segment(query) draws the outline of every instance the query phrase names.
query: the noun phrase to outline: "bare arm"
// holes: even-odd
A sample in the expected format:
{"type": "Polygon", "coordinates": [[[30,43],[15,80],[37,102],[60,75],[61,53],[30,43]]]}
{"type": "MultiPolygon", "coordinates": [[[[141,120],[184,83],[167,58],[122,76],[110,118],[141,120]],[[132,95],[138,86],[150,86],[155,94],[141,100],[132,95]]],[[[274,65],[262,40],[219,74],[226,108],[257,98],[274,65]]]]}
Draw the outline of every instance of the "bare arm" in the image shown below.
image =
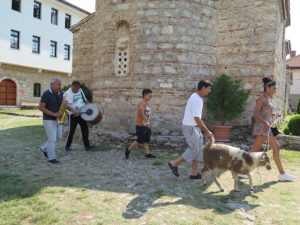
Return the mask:
{"type": "Polygon", "coordinates": [[[46,109],[45,105],[46,107],[46,103],[42,102],[40,102],[39,105],[39,107],[38,107],[40,111],[42,111],[44,114],[58,118],[60,117],[60,113],[58,112],[52,112],[47,109],[46,109]]]}
{"type": "Polygon", "coordinates": [[[138,105],[138,112],[139,116],[143,118],[143,122],[145,126],[147,123],[148,118],[147,117],[145,114],[145,110],[146,106],[143,102],[140,102],[138,105]]]}
{"type": "Polygon", "coordinates": [[[196,122],[198,127],[202,130],[203,130],[205,134],[209,139],[212,138],[212,132],[210,131],[209,130],[201,119],[200,117],[194,117],[195,122],[196,122]]]}

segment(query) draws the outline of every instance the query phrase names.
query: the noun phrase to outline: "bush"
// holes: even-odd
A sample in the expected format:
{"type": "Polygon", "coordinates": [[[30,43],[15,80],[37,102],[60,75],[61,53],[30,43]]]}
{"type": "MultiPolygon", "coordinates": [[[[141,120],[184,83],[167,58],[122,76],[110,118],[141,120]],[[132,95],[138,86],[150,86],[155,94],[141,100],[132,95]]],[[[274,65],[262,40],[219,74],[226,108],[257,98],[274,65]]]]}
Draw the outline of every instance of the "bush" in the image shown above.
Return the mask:
{"type": "Polygon", "coordinates": [[[217,79],[212,82],[212,92],[208,96],[207,106],[209,114],[213,120],[221,122],[223,126],[225,123],[237,118],[244,110],[245,103],[249,96],[250,90],[243,89],[241,84],[241,80],[234,80],[226,74],[221,74],[217,79]]]}
{"type": "Polygon", "coordinates": [[[289,127],[285,127],[283,131],[283,132],[285,135],[289,135],[291,133],[289,129],[287,128],[289,127]]]}
{"type": "MultiPolygon", "coordinates": [[[[81,89],[82,89],[88,101],[91,102],[93,101],[93,97],[92,92],[83,82],[81,85],[81,89]]],[[[66,85],[68,86],[63,86],[62,91],[65,92],[72,86],[70,85],[66,85]]]]}
{"type": "Polygon", "coordinates": [[[296,111],[299,115],[300,113],[300,96],[298,102],[297,111],[296,111]]]}
{"type": "Polygon", "coordinates": [[[288,125],[288,129],[292,135],[300,136],[300,115],[297,114],[293,116],[292,117],[289,122],[288,125]]]}

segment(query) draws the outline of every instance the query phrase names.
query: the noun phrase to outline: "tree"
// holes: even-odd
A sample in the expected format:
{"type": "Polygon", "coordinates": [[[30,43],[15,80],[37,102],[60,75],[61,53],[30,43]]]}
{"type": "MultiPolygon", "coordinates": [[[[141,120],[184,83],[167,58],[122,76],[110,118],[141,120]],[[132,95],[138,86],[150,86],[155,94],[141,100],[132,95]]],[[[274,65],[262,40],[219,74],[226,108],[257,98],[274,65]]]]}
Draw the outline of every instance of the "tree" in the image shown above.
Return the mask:
{"type": "Polygon", "coordinates": [[[238,117],[244,110],[245,103],[249,96],[250,90],[243,89],[241,84],[241,80],[234,80],[226,74],[221,74],[217,79],[212,82],[212,92],[208,95],[208,99],[207,106],[209,114],[214,121],[219,121],[223,125],[228,122],[238,117]]]}
{"type": "MultiPolygon", "coordinates": [[[[93,97],[92,92],[83,82],[80,86],[84,93],[88,101],[91,102],[93,101],[93,97]]],[[[70,85],[66,85],[68,86],[64,86],[62,89],[63,92],[65,92],[72,86],[70,85]]]]}

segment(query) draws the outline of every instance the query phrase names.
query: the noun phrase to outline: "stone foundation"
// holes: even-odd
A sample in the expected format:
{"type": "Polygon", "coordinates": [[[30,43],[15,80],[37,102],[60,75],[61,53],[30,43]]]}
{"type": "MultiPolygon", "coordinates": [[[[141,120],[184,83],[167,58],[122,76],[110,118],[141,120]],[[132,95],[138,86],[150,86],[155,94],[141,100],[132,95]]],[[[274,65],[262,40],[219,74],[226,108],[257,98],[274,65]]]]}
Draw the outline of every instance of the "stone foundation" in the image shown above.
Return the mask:
{"type": "Polygon", "coordinates": [[[26,67],[0,63],[0,82],[5,79],[10,79],[16,83],[16,89],[17,95],[16,102],[17,102],[16,106],[23,107],[23,106],[27,107],[29,106],[36,107],[36,106],[40,100],[40,96],[34,98],[34,84],[36,83],[40,84],[40,94],[41,94],[50,87],[50,81],[51,77],[59,77],[62,81],[62,86],[70,84],[70,79],[67,74],[58,72],[26,67]]]}
{"type": "Polygon", "coordinates": [[[278,138],[277,138],[281,146],[281,148],[287,149],[290,150],[296,150],[300,151],[300,136],[296,136],[282,135],[278,135],[278,138]]]}

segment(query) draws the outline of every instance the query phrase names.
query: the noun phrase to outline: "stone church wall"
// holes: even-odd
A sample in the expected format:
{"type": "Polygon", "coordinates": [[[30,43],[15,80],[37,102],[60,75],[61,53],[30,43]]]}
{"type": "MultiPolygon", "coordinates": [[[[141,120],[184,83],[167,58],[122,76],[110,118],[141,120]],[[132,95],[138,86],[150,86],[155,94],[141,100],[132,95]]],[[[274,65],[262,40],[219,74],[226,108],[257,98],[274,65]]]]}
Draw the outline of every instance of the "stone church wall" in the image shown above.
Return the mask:
{"type": "Polygon", "coordinates": [[[197,83],[200,79],[213,79],[218,75],[224,72],[235,78],[242,79],[244,87],[252,91],[245,111],[239,119],[232,123],[236,125],[251,125],[255,100],[262,90],[262,76],[274,76],[278,84],[278,93],[274,102],[279,111],[283,111],[285,90],[285,66],[284,33],[285,22],[281,0],[252,0],[203,0],[181,1],[107,0],[96,2],[96,13],[73,29],[74,35],[74,54],[73,79],[78,79],[88,84],[93,90],[94,98],[106,115],[100,126],[107,130],[134,131],[135,107],[141,96],[142,88],[150,88],[154,91],[151,105],[153,112],[153,130],[159,135],[179,135],[184,107],[189,96],[195,90],[197,83]]]}

